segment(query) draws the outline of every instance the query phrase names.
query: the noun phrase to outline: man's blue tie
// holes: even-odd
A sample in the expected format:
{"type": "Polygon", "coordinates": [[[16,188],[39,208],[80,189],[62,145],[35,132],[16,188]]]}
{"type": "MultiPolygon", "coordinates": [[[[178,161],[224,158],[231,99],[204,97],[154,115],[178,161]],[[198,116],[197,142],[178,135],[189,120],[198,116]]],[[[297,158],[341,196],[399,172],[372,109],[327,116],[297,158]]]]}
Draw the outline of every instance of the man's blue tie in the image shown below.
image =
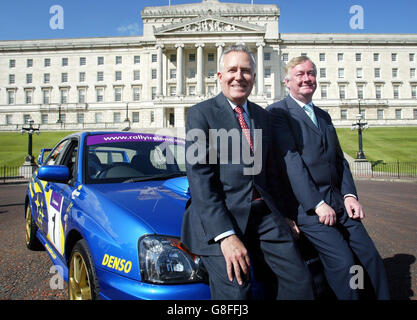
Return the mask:
{"type": "Polygon", "coordinates": [[[312,121],[315,125],[317,128],[318,126],[318,124],[316,116],[314,112],[313,107],[311,104],[305,104],[303,108],[306,112],[312,121]]]}

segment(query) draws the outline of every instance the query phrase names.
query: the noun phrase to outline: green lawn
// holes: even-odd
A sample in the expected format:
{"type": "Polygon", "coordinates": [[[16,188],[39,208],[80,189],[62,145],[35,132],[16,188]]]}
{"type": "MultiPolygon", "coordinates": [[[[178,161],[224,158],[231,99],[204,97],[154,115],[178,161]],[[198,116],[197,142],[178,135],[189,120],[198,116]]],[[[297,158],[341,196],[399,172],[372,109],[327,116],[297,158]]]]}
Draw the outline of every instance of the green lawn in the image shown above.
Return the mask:
{"type": "MultiPolygon", "coordinates": [[[[417,127],[371,127],[363,132],[363,150],[367,159],[371,161],[383,160],[385,162],[394,162],[398,161],[403,162],[417,162],[417,127]]],[[[358,147],[358,133],[347,128],[338,128],[337,131],[338,135],[343,151],[355,158],[358,147]]]]}
{"type": "MultiPolygon", "coordinates": [[[[15,132],[11,133],[0,133],[0,166],[19,166],[23,164],[28,150],[28,134],[22,134],[15,132]]],[[[32,154],[37,158],[42,148],[51,148],[55,146],[60,139],[70,134],[72,132],[42,132],[38,135],[34,134],[32,137],[33,141],[32,154]]]]}

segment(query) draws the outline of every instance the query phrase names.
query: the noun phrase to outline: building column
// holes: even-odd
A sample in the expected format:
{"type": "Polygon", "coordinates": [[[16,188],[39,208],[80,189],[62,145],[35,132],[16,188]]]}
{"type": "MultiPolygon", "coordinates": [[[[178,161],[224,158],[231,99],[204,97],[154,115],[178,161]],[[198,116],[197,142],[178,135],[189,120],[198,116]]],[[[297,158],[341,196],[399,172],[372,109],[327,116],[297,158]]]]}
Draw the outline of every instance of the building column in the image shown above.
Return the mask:
{"type": "Polygon", "coordinates": [[[183,61],[183,52],[184,44],[176,44],[175,46],[177,49],[177,61],[176,82],[176,96],[180,96],[184,95],[184,89],[183,84],[184,86],[183,76],[184,72],[183,61]]]}
{"type": "Polygon", "coordinates": [[[263,48],[265,45],[264,41],[259,43],[256,43],[257,49],[257,92],[258,96],[263,96],[264,94],[264,52],[263,48]]]}
{"type": "Polygon", "coordinates": [[[197,48],[197,84],[196,93],[198,96],[204,94],[203,81],[204,74],[203,71],[204,62],[203,55],[203,50],[204,44],[200,43],[195,45],[197,48]]]}
{"type": "Polygon", "coordinates": [[[156,95],[158,96],[162,96],[163,92],[162,90],[163,86],[163,61],[162,56],[163,58],[163,50],[164,46],[162,44],[158,44],[156,45],[157,51],[157,88],[156,95]]]}
{"type": "MultiPolygon", "coordinates": [[[[225,44],[226,43],[216,43],[217,51],[217,70],[218,72],[221,71],[220,68],[220,59],[222,55],[225,44]]],[[[219,78],[217,76],[217,92],[220,93],[221,91],[221,87],[219,78]]]]}

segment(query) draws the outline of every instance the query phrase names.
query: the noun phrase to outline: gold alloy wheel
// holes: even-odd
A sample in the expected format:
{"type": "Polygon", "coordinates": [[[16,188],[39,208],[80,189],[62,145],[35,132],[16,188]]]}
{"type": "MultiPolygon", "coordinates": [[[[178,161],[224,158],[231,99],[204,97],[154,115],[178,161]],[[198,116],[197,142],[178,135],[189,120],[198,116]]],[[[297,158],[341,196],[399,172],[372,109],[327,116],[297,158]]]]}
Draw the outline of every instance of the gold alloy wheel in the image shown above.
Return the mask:
{"type": "Polygon", "coordinates": [[[92,300],[90,283],[87,269],[86,264],[83,258],[79,252],[75,252],[72,256],[70,264],[69,277],[69,298],[72,300],[92,300]]]}
{"type": "Polygon", "coordinates": [[[32,217],[31,212],[30,205],[27,205],[26,211],[25,222],[25,236],[26,244],[28,245],[30,241],[31,233],[32,229],[31,231],[32,217]]]}

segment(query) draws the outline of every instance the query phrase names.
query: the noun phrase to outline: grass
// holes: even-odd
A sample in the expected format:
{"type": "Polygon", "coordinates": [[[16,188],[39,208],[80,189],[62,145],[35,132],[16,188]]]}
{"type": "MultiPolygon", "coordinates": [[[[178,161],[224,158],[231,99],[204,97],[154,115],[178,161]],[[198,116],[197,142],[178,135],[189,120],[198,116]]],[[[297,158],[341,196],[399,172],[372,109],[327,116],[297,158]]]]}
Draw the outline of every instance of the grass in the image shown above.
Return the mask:
{"type": "MultiPolygon", "coordinates": [[[[28,133],[22,134],[15,132],[8,132],[6,133],[0,133],[0,166],[21,166],[23,163],[28,150],[28,133]]],[[[72,133],[73,132],[41,132],[39,136],[35,134],[31,137],[33,142],[32,147],[32,153],[36,160],[42,148],[51,148],[55,146],[60,139],[72,133]]]]}
{"type": "MultiPolygon", "coordinates": [[[[363,150],[367,159],[370,161],[376,161],[381,160],[385,162],[417,162],[417,127],[371,127],[362,133],[363,140],[363,150]]],[[[358,149],[358,133],[347,128],[338,128],[337,131],[338,135],[343,151],[354,158],[356,158],[356,153],[358,149]]]]}

